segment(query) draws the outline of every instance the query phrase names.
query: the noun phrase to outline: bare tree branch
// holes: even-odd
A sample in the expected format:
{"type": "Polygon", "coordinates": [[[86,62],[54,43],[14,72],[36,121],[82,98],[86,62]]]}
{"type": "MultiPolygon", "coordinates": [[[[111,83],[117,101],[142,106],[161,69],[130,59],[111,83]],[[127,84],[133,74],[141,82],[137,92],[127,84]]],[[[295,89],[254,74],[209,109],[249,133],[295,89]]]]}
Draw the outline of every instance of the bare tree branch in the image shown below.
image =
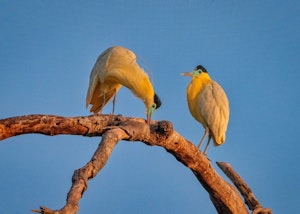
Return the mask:
{"type": "Polygon", "coordinates": [[[219,213],[225,214],[230,213],[236,213],[241,214],[248,213],[243,201],[236,189],[222,178],[213,168],[209,160],[190,142],[184,138],[173,129],[172,123],[166,121],[152,122],[150,127],[143,119],[109,115],[95,115],[84,117],[64,117],[49,115],[29,115],[25,116],[9,118],[0,120],[0,138],[1,140],[14,136],[22,134],[37,133],[49,135],[67,134],[89,136],[103,136],[97,150],[89,162],[83,167],[74,171],[72,179],[72,186],[68,194],[66,205],[60,210],[53,210],[43,207],[38,212],[46,214],[51,213],[59,214],[66,213],[77,213],[78,209],[78,203],[87,187],[88,180],[96,176],[99,171],[103,168],[115,146],[119,140],[134,141],[139,141],[151,146],[160,146],[170,153],[179,161],[191,170],[209,194],[211,200],[219,213]]]}
{"type": "Polygon", "coordinates": [[[250,188],[247,184],[235,171],[231,166],[229,163],[223,162],[216,162],[219,167],[227,176],[234,184],[245,199],[245,202],[251,211],[253,211],[252,214],[272,214],[272,212],[270,208],[263,208],[262,206],[256,198],[254,194],[250,188]]]}

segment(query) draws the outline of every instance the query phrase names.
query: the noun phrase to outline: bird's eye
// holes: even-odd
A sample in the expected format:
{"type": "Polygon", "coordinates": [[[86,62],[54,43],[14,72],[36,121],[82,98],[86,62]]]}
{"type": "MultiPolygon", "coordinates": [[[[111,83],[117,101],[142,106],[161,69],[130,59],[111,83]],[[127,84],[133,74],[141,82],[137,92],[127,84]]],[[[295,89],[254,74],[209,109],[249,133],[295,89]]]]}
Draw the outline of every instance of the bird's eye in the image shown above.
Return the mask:
{"type": "Polygon", "coordinates": [[[157,105],[154,103],[152,106],[153,109],[156,109],[157,105]]]}
{"type": "Polygon", "coordinates": [[[193,75],[194,76],[199,76],[202,72],[202,70],[200,69],[196,69],[198,70],[194,70],[193,75]]]}

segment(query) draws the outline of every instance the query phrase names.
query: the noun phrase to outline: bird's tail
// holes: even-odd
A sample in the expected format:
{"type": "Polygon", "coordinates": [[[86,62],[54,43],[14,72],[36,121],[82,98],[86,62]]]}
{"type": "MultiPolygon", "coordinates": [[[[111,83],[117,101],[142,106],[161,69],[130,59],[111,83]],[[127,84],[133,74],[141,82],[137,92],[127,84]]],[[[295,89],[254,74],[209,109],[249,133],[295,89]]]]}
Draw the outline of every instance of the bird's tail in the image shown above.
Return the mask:
{"type": "Polygon", "coordinates": [[[223,135],[217,138],[213,137],[214,145],[215,146],[220,146],[221,145],[225,142],[226,136],[225,132],[223,135]]]}
{"type": "Polygon", "coordinates": [[[90,112],[96,113],[101,112],[101,111],[103,108],[110,100],[116,93],[116,92],[117,91],[113,90],[108,92],[104,94],[103,94],[99,97],[92,97],[90,104],[92,105],[92,106],[90,110],[90,112]]]}

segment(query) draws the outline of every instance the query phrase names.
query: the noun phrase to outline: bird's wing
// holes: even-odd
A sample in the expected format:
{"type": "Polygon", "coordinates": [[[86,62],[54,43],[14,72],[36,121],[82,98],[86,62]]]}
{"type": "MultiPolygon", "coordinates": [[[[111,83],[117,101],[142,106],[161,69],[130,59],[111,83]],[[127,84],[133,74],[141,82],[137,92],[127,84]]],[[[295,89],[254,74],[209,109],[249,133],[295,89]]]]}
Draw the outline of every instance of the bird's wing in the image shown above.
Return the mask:
{"type": "Polygon", "coordinates": [[[199,101],[199,107],[198,112],[202,115],[205,122],[207,126],[210,130],[213,135],[213,138],[216,145],[222,144],[225,140],[225,135],[227,128],[229,117],[229,105],[227,97],[224,91],[220,85],[214,81],[211,81],[211,83],[207,84],[202,90],[200,94],[199,101]]]}
{"type": "Polygon", "coordinates": [[[96,93],[96,88],[97,88],[101,87],[98,85],[102,83],[101,82],[100,80],[104,80],[106,71],[106,64],[109,58],[109,54],[111,50],[111,48],[110,48],[105,51],[98,57],[96,62],[94,66],[90,75],[90,79],[89,86],[87,93],[86,100],[86,109],[90,103],[91,105],[91,102],[96,93]]]}
{"type": "Polygon", "coordinates": [[[95,112],[93,113],[101,112],[102,109],[109,101],[118,91],[120,87],[120,85],[116,85],[115,90],[113,89],[104,93],[97,93],[98,90],[99,92],[100,87],[97,87],[100,85],[98,84],[95,91],[95,96],[92,97],[91,102],[90,102],[92,106],[90,110],[90,112],[95,112]]]}
{"type": "Polygon", "coordinates": [[[116,93],[117,93],[121,86],[114,78],[114,73],[113,71],[117,69],[113,67],[115,63],[111,60],[116,57],[116,51],[120,47],[111,47],[106,50],[98,57],[90,75],[90,81],[88,90],[86,98],[86,108],[89,104],[93,105],[89,112],[94,112],[96,113],[102,110],[102,109],[116,93]]]}

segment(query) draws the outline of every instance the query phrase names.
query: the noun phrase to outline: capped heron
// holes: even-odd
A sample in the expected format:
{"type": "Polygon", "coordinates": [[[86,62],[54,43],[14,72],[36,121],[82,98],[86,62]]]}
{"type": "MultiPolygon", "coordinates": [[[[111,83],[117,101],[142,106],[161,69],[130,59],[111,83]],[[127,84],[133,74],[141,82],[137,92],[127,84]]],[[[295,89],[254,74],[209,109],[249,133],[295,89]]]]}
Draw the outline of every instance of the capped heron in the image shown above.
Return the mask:
{"type": "Polygon", "coordinates": [[[229,112],[230,114],[229,103],[227,97],[224,91],[220,85],[216,82],[211,79],[206,69],[202,65],[198,65],[192,72],[185,72],[181,74],[184,76],[188,76],[193,77],[187,88],[187,100],[190,112],[195,119],[202,124],[205,129],[205,132],[198,146],[199,150],[206,136],[208,135],[208,141],[203,154],[206,154],[211,138],[212,138],[215,146],[221,145],[225,140],[226,136],[226,132],[229,119],[229,112]]]}
{"type": "Polygon", "coordinates": [[[114,95],[113,106],[113,114],[114,112],[115,100],[116,94],[122,85],[126,87],[132,91],[134,95],[141,99],[144,103],[146,107],[147,123],[150,124],[152,113],[161,106],[161,102],[157,94],[155,93],[148,76],[141,67],[140,68],[136,61],[136,55],[132,51],[120,46],[115,46],[107,49],[99,56],[91,72],[89,86],[86,98],[86,109],[91,104],[92,106],[89,112],[100,113],[102,109],[114,95]]]}

